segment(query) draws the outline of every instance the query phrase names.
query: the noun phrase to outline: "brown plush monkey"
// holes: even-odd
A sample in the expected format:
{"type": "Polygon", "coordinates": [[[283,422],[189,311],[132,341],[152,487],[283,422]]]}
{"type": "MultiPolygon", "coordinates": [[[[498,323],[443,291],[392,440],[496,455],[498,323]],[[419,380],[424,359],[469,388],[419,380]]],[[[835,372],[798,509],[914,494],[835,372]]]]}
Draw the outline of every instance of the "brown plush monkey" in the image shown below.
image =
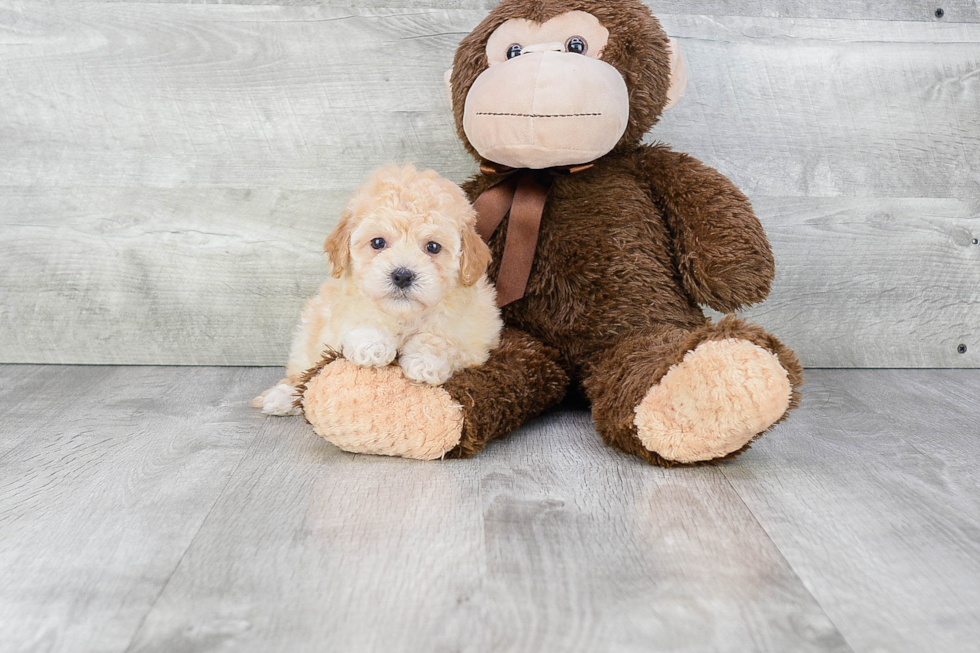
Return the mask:
{"type": "Polygon", "coordinates": [[[580,383],[591,403],[595,426],[608,444],[660,465],[703,463],[737,455],[798,404],[802,372],[795,354],[762,329],[730,316],[715,325],[706,320],[699,303],[727,313],[766,298],[775,271],[769,243],[747,199],[724,176],[686,155],[639,142],[680,91],[681,60],[655,18],[639,0],[505,0],[459,45],[449,79],[457,130],[467,149],[481,162],[483,173],[465,186],[481,215],[481,230],[495,255],[490,274],[497,281],[506,325],[502,342],[486,364],[457,373],[441,389],[410,384],[395,369],[363,370],[329,357],[309,375],[300,400],[315,431],[339,445],[357,440],[360,450],[424,458],[468,456],[561,400],[572,382],[580,383]]]}

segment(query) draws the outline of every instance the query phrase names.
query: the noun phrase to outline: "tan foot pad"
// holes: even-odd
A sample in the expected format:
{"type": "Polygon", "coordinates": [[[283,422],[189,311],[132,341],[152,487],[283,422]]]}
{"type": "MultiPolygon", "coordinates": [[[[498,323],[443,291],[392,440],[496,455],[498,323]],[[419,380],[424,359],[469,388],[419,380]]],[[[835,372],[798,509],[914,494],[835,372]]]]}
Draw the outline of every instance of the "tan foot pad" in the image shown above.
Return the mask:
{"type": "Polygon", "coordinates": [[[792,389],[786,371],[773,353],[746,340],[727,339],[704,342],[686,354],[682,362],[673,366],[657,385],[653,386],[636,409],[635,423],[639,439],[646,448],[669,460],[686,463],[716,459],[738,450],[782,417],[789,406],[792,389]]]}
{"type": "Polygon", "coordinates": [[[349,452],[403,457],[424,460],[438,459],[458,444],[462,431],[463,410],[443,388],[409,382],[404,376],[400,367],[390,366],[378,369],[361,368],[346,360],[337,360],[324,367],[320,374],[309,381],[303,397],[305,413],[315,432],[338,447],[349,452]]]}

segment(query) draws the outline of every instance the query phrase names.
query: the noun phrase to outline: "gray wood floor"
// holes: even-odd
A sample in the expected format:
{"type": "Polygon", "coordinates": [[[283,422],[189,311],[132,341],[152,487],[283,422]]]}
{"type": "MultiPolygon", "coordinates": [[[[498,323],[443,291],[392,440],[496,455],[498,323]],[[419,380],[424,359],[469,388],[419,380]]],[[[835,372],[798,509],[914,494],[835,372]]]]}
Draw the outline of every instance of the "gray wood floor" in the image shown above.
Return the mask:
{"type": "Polygon", "coordinates": [[[7,651],[647,651],[975,651],[980,633],[980,370],[810,370],[803,409],[736,462],[715,468],[657,469],[603,447],[582,407],[567,404],[467,461],[425,463],[345,454],[314,436],[301,418],[264,418],[246,406],[245,401],[280,375],[276,369],[0,366],[0,650],[7,651]]]}

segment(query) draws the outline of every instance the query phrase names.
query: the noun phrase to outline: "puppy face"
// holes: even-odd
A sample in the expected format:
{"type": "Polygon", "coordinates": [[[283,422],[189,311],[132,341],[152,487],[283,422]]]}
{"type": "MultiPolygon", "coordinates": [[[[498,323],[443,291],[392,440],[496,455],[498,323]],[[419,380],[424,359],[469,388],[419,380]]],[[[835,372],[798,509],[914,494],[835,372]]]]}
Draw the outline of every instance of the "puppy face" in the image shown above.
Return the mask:
{"type": "Polygon", "coordinates": [[[366,216],[352,232],[350,244],[352,273],[361,290],[391,312],[404,312],[432,306],[440,302],[449,288],[459,283],[459,254],[461,243],[458,225],[452,220],[439,215],[416,216],[410,213],[396,214],[366,216]]]}
{"type": "Polygon", "coordinates": [[[452,287],[474,284],[485,271],[490,259],[489,250],[474,231],[475,213],[459,187],[431,171],[419,172],[411,165],[382,167],[356,193],[342,216],[340,224],[327,240],[325,248],[330,255],[334,276],[351,275],[361,291],[388,313],[408,315],[438,304],[452,287]]]}

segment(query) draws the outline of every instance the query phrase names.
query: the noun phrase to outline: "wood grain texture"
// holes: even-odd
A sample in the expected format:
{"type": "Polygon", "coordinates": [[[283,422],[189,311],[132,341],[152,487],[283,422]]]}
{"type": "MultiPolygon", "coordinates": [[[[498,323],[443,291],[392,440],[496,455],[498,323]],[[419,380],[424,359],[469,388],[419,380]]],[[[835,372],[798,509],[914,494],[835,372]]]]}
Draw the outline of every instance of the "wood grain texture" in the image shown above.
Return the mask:
{"type": "Polygon", "coordinates": [[[270,371],[227,368],[79,368],[6,366],[4,370],[0,448],[0,620],[0,649],[7,651],[124,650],[201,525],[258,430],[277,427],[242,409],[241,397],[258,385],[272,381],[270,371]]]}
{"type": "Polygon", "coordinates": [[[754,204],[772,243],[778,268],[772,293],[766,302],[745,312],[745,316],[767,327],[797,351],[805,365],[823,367],[980,367],[980,346],[975,346],[980,325],[980,247],[972,242],[980,232],[980,220],[966,201],[931,199],[791,198],[758,198],[754,204]],[[966,353],[959,353],[960,344],[967,344],[966,353]]]}
{"type": "Polygon", "coordinates": [[[745,651],[748,643],[757,651],[849,651],[845,642],[717,471],[664,472],[603,448],[587,414],[580,411],[541,418],[473,460],[431,464],[350,455],[320,441],[298,420],[292,437],[259,437],[144,624],[131,650],[141,652],[230,648],[238,651],[303,650],[313,641],[322,650],[403,651],[619,651],[656,649],[671,651],[745,651]]]}
{"type": "Polygon", "coordinates": [[[393,159],[409,159],[454,173],[475,168],[455,137],[443,80],[457,41],[475,25],[482,13],[328,8],[79,3],[68,6],[30,5],[31,11],[8,13],[12,26],[0,51],[0,78],[10,90],[1,133],[7,156],[0,163],[0,185],[167,187],[215,186],[240,188],[351,189],[371,168],[393,159]]]}
{"type": "Polygon", "coordinates": [[[973,652],[980,630],[980,527],[980,493],[977,424],[980,420],[975,399],[980,383],[975,372],[927,371],[809,370],[806,406],[775,437],[764,439],[757,448],[762,457],[742,458],[723,472],[854,650],[973,652]],[[973,401],[963,404],[967,388],[973,401]]]}
{"type": "MultiPolygon", "coordinates": [[[[65,8],[39,7],[11,19],[0,74],[9,89],[2,133],[6,156],[0,163],[0,185],[167,187],[211,186],[349,190],[382,161],[407,158],[437,167],[459,180],[475,168],[455,138],[443,82],[456,43],[484,15],[478,11],[359,10],[311,7],[193,6],[82,3],[65,8]]],[[[686,98],[649,134],[718,167],[752,196],[976,197],[980,188],[976,122],[980,27],[973,25],[664,15],[666,30],[681,40],[693,74],[686,98]]]]}
{"type": "MultiPolygon", "coordinates": [[[[646,3],[656,15],[682,13],[703,15],[801,18],[860,19],[959,22],[980,22],[980,10],[975,0],[952,0],[937,2],[933,0],[879,0],[873,3],[862,0],[742,0],[735,2],[728,0],[647,0],[646,3]],[[935,15],[938,7],[944,8],[942,18],[935,15]]],[[[363,8],[464,9],[488,10],[498,4],[498,0],[358,0],[357,6],[363,8]]],[[[179,4],[225,4],[303,6],[351,6],[350,0],[149,0],[155,2],[179,4]]],[[[133,0],[103,0],[107,2],[128,2],[133,0]]]]}
{"type": "Polygon", "coordinates": [[[468,460],[429,463],[347,454],[317,438],[300,418],[263,418],[244,404],[253,393],[279,377],[277,369],[0,366],[0,569],[0,650],[140,652],[349,650],[378,651],[830,651],[855,652],[971,651],[980,633],[980,494],[976,429],[980,370],[808,370],[808,399],[792,417],[735,461],[724,466],[667,470],[651,467],[602,445],[583,408],[568,402],[468,460]]]}
{"type": "MultiPolygon", "coordinates": [[[[0,243],[0,259],[6,263],[2,280],[6,300],[0,307],[0,359],[17,362],[45,362],[175,364],[282,364],[303,299],[312,294],[327,274],[321,241],[336,219],[333,209],[344,198],[341,192],[211,189],[57,189],[40,198],[30,189],[9,188],[0,195],[0,211],[12,218],[0,243]],[[44,328],[16,328],[24,319],[42,320],[44,328]]],[[[980,247],[971,244],[980,224],[963,201],[938,199],[762,198],[755,205],[773,244],[778,263],[776,284],[768,302],[746,313],[793,346],[807,365],[871,367],[977,367],[980,353],[980,247]],[[969,346],[965,355],[957,352],[960,343],[969,346]]]]}
{"type": "Polygon", "coordinates": [[[304,299],[313,294],[328,272],[322,253],[322,241],[336,219],[333,210],[343,199],[335,192],[215,189],[55,189],[40,197],[31,189],[9,188],[0,195],[0,212],[11,220],[0,243],[0,280],[5,298],[0,307],[0,359],[17,362],[136,363],[155,364],[282,363],[304,299]]]}
{"type": "MultiPolygon", "coordinates": [[[[0,134],[0,360],[14,362],[276,364],[284,360],[295,315],[323,273],[317,253],[346,196],[372,167],[389,160],[413,160],[460,181],[475,169],[455,138],[441,78],[457,42],[484,14],[478,3],[402,3],[401,7],[195,5],[87,2],[57,5],[32,1],[0,3],[0,84],[4,83],[0,134]]],[[[737,16],[699,15],[722,7],[706,2],[658,7],[667,31],[680,39],[693,74],[686,98],[649,135],[697,156],[732,178],[754,201],[776,247],[781,276],[770,302],[750,314],[800,350],[805,364],[828,366],[977,366],[979,305],[976,301],[980,199],[980,77],[980,25],[964,22],[910,19],[920,6],[914,2],[840,4],[843,20],[822,17],[826,3],[725,3],[737,16]]]]}
{"type": "Polygon", "coordinates": [[[974,200],[980,195],[980,125],[976,118],[980,105],[980,26],[876,21],[794,20],[738,17],[666,16],[664,28],[681,42],[693,76],[683,100],[650,134],[680,150],[692,153],[729,175],[750,196],[781,196],[942,197],[974,200]]]}

